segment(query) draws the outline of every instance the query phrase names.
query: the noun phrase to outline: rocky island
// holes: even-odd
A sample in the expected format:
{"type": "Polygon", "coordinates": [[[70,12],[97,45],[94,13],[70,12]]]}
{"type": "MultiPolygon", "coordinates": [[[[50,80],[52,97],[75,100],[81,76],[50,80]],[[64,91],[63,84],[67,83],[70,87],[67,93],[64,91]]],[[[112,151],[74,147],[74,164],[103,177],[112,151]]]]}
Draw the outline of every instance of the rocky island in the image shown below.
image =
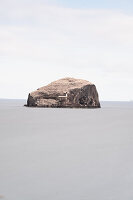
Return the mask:
{"type": "Polygon", "coordinates": [[[40,88],[33,92],[29,93],[27,102],[27,106],[30,107],[51,107],[66,108],[64,107],[71,108],[100,108],[100,104],[97,90],[95,85],[86,80],[71,78],[64,78],[53,82],[45,86],[40,88]]]}

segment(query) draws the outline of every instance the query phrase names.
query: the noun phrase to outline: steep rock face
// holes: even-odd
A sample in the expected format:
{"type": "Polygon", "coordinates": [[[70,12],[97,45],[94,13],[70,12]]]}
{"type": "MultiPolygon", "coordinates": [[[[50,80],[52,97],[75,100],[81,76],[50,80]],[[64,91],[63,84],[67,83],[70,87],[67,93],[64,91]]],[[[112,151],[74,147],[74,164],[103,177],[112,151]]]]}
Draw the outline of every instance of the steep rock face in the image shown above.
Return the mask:
{"type": "Polygon", "coordinates": [[[100,104],[97,90],[95,85],[85,80],[70,78],[65,78],[57,80],[51,83],[46,86],[40,88],[35,91],[30,93],[28,97],[27,104],[27,106],[32,107],[58,107],[81,108],[100,108],[100,104]]]}

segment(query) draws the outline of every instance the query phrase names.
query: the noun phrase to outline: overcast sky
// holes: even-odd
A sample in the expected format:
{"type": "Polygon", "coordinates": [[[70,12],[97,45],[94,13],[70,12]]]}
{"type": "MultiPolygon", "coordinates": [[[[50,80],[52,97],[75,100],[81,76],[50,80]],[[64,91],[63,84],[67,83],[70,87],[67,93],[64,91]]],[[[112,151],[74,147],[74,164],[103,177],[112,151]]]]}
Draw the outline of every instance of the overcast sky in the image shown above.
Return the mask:
{"type": "Polygon", "coordinates": [[[81,0],[46,0],[0,0],[0,98],[27,98],[28,93],[57,79],[65,77],[71,77],[85,79],[95,84],[99,92],[100,100],[133,100],[133,0],[127,0],[124,1],[120,0],[81,0]]]}

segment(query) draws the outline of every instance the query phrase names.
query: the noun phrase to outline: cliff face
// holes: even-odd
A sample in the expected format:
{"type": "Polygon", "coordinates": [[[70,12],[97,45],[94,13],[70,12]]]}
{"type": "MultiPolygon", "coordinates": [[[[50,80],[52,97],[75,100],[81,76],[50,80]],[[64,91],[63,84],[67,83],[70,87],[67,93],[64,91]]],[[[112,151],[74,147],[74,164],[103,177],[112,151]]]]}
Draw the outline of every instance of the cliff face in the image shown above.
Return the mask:
{"type": "Polygon", "coordinates": [[[35,91],[30,93],[28,97],[27,104],[27,106],[32,107],[57,107],[82,108],[100,108],[100,104],[97,90],[95,85],[85,80],[70,78],[65,78],[57,80],[51,83],[46,86],[40,88],[35,91]]]}

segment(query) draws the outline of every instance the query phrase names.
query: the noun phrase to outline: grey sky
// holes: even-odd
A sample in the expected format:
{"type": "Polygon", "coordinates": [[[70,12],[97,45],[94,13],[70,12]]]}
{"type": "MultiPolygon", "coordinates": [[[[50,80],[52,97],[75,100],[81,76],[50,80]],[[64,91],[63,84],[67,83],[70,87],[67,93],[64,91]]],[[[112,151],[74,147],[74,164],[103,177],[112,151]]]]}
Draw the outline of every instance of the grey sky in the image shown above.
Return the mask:
{"type": "Polygon", "coordinates": [[[7,0],[0,1],[0,71],[0,98],[26,98],[29,92],[54,80],[64,77],[73,77],[86,79],[96,84],[101,100],[128,100],[133,99],[133,81],[132,77],[133,71],[133,60],[132,56],[133,40],[133,14],[127,10],[119,9],[118,6],[115,8],[107,8],[103,5],[98,8],[93,6],[89,6],[85,9],[74,6],[74,0],[72,6],[65,6],[66,4],[61,5],[59,1],[23,1],[15,0],[11,1],[7,0]]]}

